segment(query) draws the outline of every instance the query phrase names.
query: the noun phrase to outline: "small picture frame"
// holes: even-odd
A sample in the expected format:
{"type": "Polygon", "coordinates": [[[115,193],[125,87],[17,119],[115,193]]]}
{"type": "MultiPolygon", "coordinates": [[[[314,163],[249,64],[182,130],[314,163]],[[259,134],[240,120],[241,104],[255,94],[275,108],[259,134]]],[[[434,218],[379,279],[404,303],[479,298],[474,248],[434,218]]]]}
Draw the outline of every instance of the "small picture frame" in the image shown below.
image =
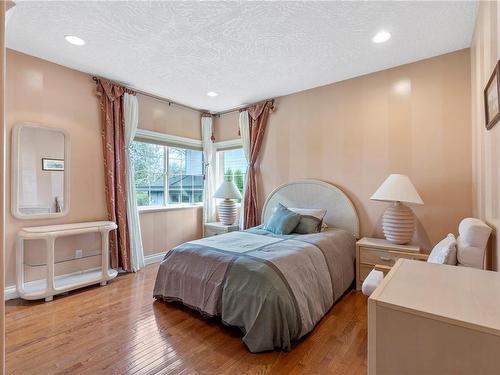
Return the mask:
{"type": "Polygon", "coordinates": [[[500,59],[496,65],[492,74],[484,90],[485,123],[486,129],[489,130],[500,120],[500,59]]]}
{"type": "Polygon", "coordinates": [[[42,170],[45,171],[64,171],[64,159],[63,159],[42,158],[42,170]]]}

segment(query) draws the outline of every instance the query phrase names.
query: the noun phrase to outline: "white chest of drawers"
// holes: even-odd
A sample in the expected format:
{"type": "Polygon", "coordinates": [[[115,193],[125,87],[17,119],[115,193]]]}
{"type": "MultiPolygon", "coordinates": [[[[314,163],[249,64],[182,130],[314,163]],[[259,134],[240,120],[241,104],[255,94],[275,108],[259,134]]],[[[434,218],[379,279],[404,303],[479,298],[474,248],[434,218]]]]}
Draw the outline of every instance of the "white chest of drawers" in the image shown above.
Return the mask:
{"type": "Polygon", "coordinates": [[[368,374],[424,374],[428,375],[455,374],[498,374],[500,369],[500,273],[463,267],[435,264],[404,259],[399,259],[368,300],[368,374]]]}

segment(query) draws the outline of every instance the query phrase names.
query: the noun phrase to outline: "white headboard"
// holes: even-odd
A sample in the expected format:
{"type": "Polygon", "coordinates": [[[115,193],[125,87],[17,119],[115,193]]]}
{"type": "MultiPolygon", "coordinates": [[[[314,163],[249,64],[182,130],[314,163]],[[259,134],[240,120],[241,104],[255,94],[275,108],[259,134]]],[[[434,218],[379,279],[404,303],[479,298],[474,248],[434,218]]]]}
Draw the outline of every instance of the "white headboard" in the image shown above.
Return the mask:
{"type": "Polygon", "coordinates": [[[353,234],[357,238],[359,238],[359,219],[354,205],[344,192],[335,186],[325,182],[317,180],[300,180],[279,186],[269,195],[263,207],[262,214],[262,223],[266,222],[272,214],[275,206],[280,203],[286,207],[301,208],[322,208],[327,210],[324,222],[330,227],[338,228],[346,230],[353,234]]]}

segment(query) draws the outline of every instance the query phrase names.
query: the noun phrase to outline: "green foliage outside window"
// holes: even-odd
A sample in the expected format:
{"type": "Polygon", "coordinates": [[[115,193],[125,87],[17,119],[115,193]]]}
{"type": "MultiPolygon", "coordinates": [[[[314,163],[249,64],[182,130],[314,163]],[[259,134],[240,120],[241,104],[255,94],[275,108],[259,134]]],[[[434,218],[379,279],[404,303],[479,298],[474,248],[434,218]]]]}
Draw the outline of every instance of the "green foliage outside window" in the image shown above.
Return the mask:
{"type": "Polygon", "coordinates": [[[138,206],[145,206],[153,204],[152,199],[154,189],[158,190],[159,186],[164,191],[165,167],[164,169],[165,157],[165,147],[154,144],[139,142],[132,142],[130,149],[130,155],[133,162],[135,183],[137,187],[143,187],[137,190],[137,202],[138,206]]]}

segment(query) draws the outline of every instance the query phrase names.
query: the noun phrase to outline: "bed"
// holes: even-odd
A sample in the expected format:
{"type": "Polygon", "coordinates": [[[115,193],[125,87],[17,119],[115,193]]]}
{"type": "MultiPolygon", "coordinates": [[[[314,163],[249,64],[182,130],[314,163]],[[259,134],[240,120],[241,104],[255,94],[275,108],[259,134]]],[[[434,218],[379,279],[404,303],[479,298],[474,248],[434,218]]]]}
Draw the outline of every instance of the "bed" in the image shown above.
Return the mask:
{"type": "Polygon", "coordinates": [[[359,220],[352,202],[339,188],[325,182],[314,180],[302,180],[280,186],[269,195],[263,207],[262,222],[266,222],[273,213],[274,208],[280,203],[287,207],[304,208],[323,208],[327,210],[324,221],[329,227],[320,233],[306,234],[275,235],[259,226],[245,231],[234,232],[187,242],[167,252],[159,268],[153,294],[157,300],[178,301],[208,316],[219,316],[223,323],[240,328],[244,332],[243,341],[251,352],[274,350],[291,350],[293,342],[310,332],[321,319],[352,284],[355,274],[355,242],[359,235],[359,220]]]}

